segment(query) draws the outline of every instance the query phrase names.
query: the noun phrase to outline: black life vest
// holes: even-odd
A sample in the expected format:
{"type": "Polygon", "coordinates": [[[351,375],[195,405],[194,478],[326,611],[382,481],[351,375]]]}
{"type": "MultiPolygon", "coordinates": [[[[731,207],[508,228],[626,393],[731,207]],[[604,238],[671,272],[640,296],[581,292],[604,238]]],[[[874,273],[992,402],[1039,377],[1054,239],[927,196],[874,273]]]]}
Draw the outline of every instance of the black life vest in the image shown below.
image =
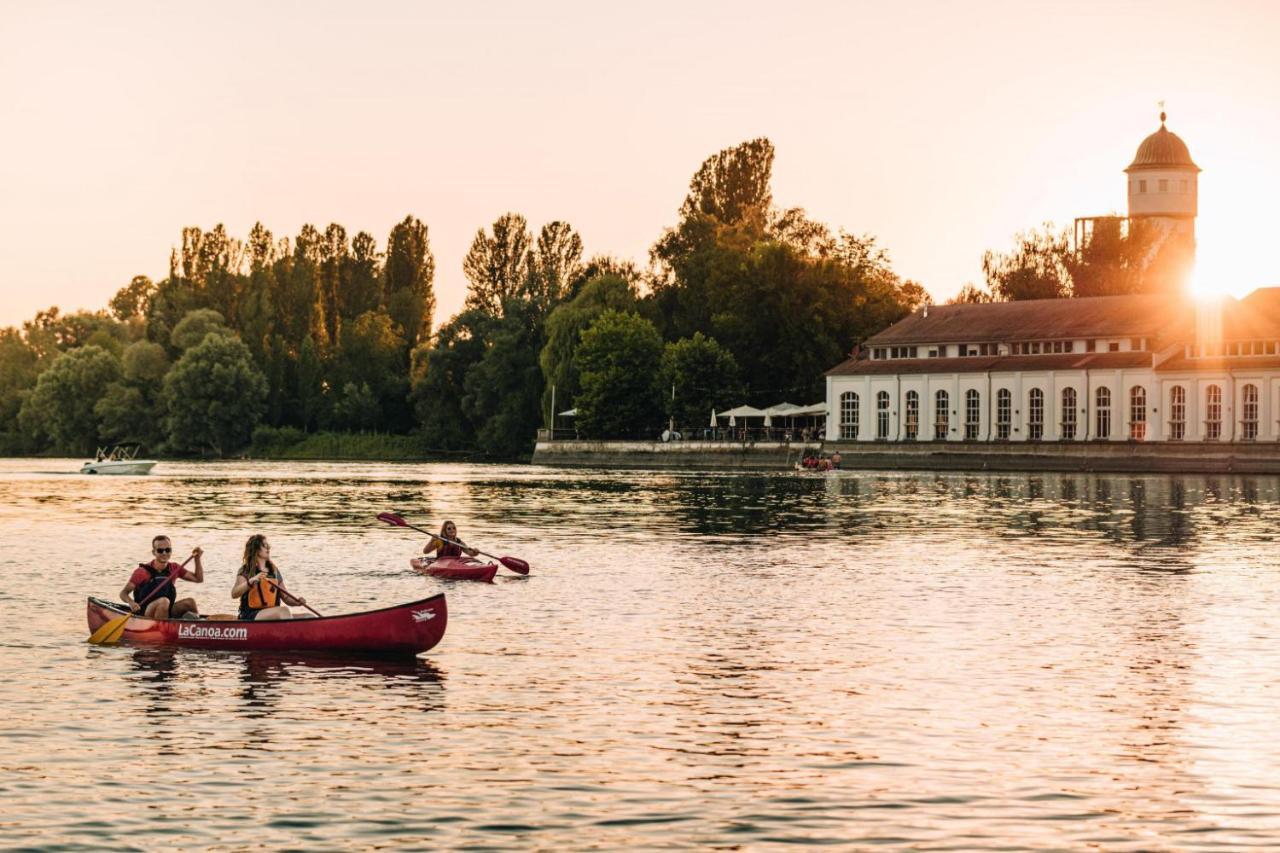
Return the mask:
{"type": "Polygon", "coordinates": [[[170,575],[168,563],[164,570],[156,570],[151,563],[139,564],[139,568],[145,570],[149,576],[148,580],[136,585],[132,593],[134,600],[140,604],[164,598],[169,599],[171,606],[177,597],[174,583],[165,581],[170,575]],[[166,584],[165,588],[153,597],[148,599],[160,584],[166,584]]]}

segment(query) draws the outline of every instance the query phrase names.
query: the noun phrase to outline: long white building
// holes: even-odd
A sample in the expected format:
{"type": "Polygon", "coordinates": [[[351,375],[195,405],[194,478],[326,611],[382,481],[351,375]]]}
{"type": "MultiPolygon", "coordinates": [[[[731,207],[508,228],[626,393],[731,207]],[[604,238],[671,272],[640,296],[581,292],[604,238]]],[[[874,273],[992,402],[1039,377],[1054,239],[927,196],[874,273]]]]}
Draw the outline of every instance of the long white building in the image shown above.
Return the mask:
{"type": "Polygon", "coordinates": [[[865,353],[838,366],[827,374],[828,439],[855,441],[1280,441],[1280,288],[1266,288],[1241,299],[1203,305],[1150,295],[935,306],[920,310],[869,340],[865,353]]]}
{"type": "MultiPolygon", "coordinates": [[[[827,373],[828,440],[898,442],[1125,442],[1280,442],[1280,288],[1263,288],[1240,300],[1200,303],[1166,295],[1139,295],[924,307],[867,341],[862,352],[827,373]]],[[[1156,219],[1173,234],[1194,235],[1198,171],[1184,142],[1166,129],[1162,113],[1160,130],[1145,139],[1127,171],[1130,219],[1156,219]]]]}

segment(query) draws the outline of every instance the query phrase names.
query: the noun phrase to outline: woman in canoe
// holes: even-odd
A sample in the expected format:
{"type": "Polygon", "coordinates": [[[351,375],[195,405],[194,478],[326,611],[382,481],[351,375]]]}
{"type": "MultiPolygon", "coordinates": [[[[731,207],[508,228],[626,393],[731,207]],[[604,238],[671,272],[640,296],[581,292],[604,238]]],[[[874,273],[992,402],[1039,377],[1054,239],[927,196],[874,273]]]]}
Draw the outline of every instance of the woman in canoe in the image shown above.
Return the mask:
{"type": "Polygon", "coordinates": [[[285,593],[280,587],[283,582],[282,574],[270,558],[270,546],[263,534],[255,534],[246,541],[242,565],[238,572],[230,597],[240,600],[239,619],[262,621],[306,618],[304,613],[295,618],[287,605],[302,606],[306,599],[285,593]]]}
{"type": "Polygon", "coordinates": [[[464,554],[470,557],[475,557],[479,554],[478,550],[467,546],[459,539],[456,526],[453,521],[444,521],[439,536],[433,536],[424,548],[423,553],[430,554],[434,551],[436,557],[460,557],[464,554]]]}

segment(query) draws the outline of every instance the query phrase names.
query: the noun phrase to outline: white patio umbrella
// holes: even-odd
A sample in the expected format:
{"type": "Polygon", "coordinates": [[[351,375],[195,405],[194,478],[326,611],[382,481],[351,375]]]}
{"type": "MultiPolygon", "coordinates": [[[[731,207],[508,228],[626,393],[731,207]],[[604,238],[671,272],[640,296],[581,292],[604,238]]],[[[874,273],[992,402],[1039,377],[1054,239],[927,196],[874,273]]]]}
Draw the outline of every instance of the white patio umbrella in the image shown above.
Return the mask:
{"type": "Polygon", "coordinates": [[[729,423],[729,427],[736,427],[736,416],[730,414],[729,423]]]}
{"type": "Polygon", "coordinates": [[[763,425],[766,427],[772,427],[772,417],[770,414],[766,414],[764,418],[763,425]]]}
{"type": "Polygon", "coordinates": [[[710,427],[715,428],[717,425],[717,417],[714,408],[711,413],[710,423],[710,427]]]}

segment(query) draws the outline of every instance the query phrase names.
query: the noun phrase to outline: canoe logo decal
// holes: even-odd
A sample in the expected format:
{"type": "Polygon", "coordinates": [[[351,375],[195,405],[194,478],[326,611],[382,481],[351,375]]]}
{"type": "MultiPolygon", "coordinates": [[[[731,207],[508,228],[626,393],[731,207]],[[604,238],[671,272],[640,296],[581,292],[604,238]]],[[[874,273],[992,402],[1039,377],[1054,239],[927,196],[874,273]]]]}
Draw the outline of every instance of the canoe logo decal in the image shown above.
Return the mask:
{"type": "Polygon", "coordinates": [[[180,638],[235,640],[245,640],[249,637],[247,627],[220,626],[193,624],[184,624],[179,626],[178,634],[180,638]]]}
{"type": "Polygon", "coordinates": [[[411,611],[415,623],[419,623],[433,619],[436,615],[431,608],[421,610],[411,611]]]}

